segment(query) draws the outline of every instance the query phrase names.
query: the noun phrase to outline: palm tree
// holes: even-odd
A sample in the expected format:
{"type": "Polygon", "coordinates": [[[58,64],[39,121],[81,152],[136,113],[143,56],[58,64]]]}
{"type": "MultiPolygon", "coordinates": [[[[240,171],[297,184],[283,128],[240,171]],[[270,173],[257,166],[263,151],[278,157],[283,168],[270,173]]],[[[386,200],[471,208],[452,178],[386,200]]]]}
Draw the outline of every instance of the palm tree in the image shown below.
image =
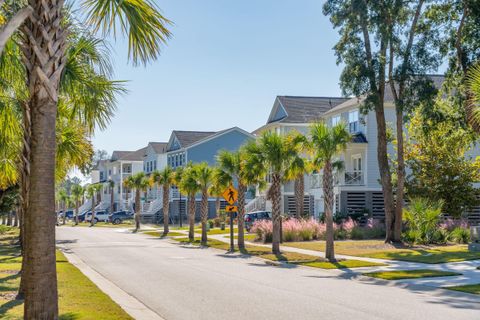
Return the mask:
{"type": "Polygon", "coordinates": [[[218,166],[222,173],[224,182],[228,185],[236,182],[238,185],[238,217],[237,221],[238,229],[238,237],[237,243],[240,250],[245,249],[244,231],[245,201],[246,192],[249,182],[251,182],[248,178],[249,174],[242,165],[243,157],[240,151],[235,152],[221,151],[218,156],[217,159],[218,166]]]}
{"type": "Polygon", "coordinates": [[[201,230],[202,228],[201,244],[206,246],[208,241],[207,236],[208,205],[208,199],[209,195],[208,191],[212,183],[213,175],[213,169],[205,162],[194,165],[194,173],[198,186],[198,188],[201,193],[201,230]]]}
{"type": "MultiPolygon", "coordinates": [[[[0,50],[17,29],[20,34],[27,75],[26,79],[29,84],[29,103],[24,107],[29,121],[26,128],[29,157],[29,181],[28,185],[29,189],[25,214],[25,235],[27,239],[25,254],[27,262],[22,277],[26,277],[24,313],[25,319],[43,318],[54,319],[58,317],[58,301],[55,260],[55,236],[52,212],[54,211],[55,151],[55,125],[58,103],[60,78],[65,67],[65,56],[67,49],[67,39],[71,25],[64,21],[65,6],[63,0],[46,0],[42,1],[28,0],[28,5],[13,16],[7,23],[8,28],[3,28],[0,32],[0,50]]],[[[82,0],[79,7],[86,10],[86,24],[91,25],[96,30],[102,29],[105,35],[112,31],[116,37],[116,30],[129,34],[129,53],[135,64],[158,58],[161,44],[171,35],[164,25],[170,23],[158,11],[155,5],[148,0],[126,1],[108,0],[102,1],[82,0]]],[[[13,5],[18,6],[18,1],[13,1],[13,5]]]]}
{"type": "Polygon", "coordinates": [[[154,171],[151,176],[151,183],[156,183],[162,187],[162,195],[163,213],[164,227],[163,236],[167,236],[169,231],[169,197],[171,184],[174,182],[174,172],[171,167],[168,166],[159,172],[160,171],[154,171]]]}
{"type": "Polygon", "coordinates": [[[290,148],[287,137],[281,136],[274,132],[266,131],[256,141],[252,141],[246,144],[244,148],[245,152],[245,161],[244,165],[246,170],[259,179],[264,178],[270,174],[271,184],[267,192],[267,196],[272,202],[272,219],[273,224],[272,251],[275,255],[280,253],[281,230],[281,184],[286,181],[288,177],[288,170],[291,165],[291,161],[295,157],[297,153],[295,149],[290,148]]]}
{"type": "Polygon", "coordinates": [[[319,122],[312,125],[310,129],[310,133],[311,145],[314,156],[313,162],[318,169],[323,168],[323,183],[324,205],[326,228],[326,250],[325,255],[328,260],[335,261],[334,246],[333,213],[333,176],[334,160],[341,152],[345,150],[348,142],[350,141],[351,137],[344,124],[340,123],[335,126],[330,127],[323,122],[319,122]]]}
{"type": "Polygon", "coordinates": [[[145,175],[143,171],[138,173],[130,176],[125,179],[125,184],[128,188],[135,189],[135,232],[137,232],[140,228],[141,201],[141,193],[146,191],[150,184],[149,179],[145,175]]]}
{"type": "Polygon", "coordinates": [[[189,240],[194,242],[194,235],[195,213],[195,197],[196,193],[200,190],[196,175],[195,168],[190,162],[182,171],[181,179],[179,185],[180,191],[188,195],[188,206],[189,228],[189,240]]]}
{"type": "Polygon", "coordinates": [[[216,217],[219,218],[221,205],[220,201],[223,193],[230,183],[230,176],[226,175],[224,171],[217,167],[214,167],[212,175],[212,182],[208,192],[210,195],[215,197],[215,209],[216,217]]]}
{"type": "Polygon", "coordinates": [[[85,192],[84,188],[80,185],[78,184],[74,184],[71,189],[72,199],[75,204],[75,210],[74,221],[74,225],[78,225],[79,204],[85,192]]]}
{"type": "Polygon", "coordinates": [[[172,184],[178,189],[180,196],[179,204],[178,209],[179,226],[182,227],[182,213],[181,209],[182,205],[182,192],[180,188],[180,184],[183,176],[184,167],[178,167],[174,169],[173,173],[173,177],[172,184]]]}
{"type": "Polygon", "coordinates": [[[114,194],[115,182],[112,180],[108,180],[108,182],[107,182],[110,192],[110,213],[111,215],[114,211],[114,194]]]}
{"type": "Polygon", "coordinates": [[[60,189],[58,193],[59,209],[61,209],[63,212],[62,224],[65,225],[66,221],[66,212],[67,202],[69,197],[66,190],[63,188],[61,189],[60,189]]]}
{"type": "Polygon", "coordinates": [[[309,214],[305,212],[304,205],[305,186],[304,175],[310,172],[310,163],[304,154],[307,149],[308,142],[305,136],[297,132],[293,132],[287,136],[287,142],[292,149],[296,151],[291,161],[290,166],[287,171],[287,180],[294,180],[294,192],[296,211],[296,215],[299,217],[305,217],[309,214]]]}
{"type": "Polygon", "coordinates": [[[88,199],[91,199],[91,217],[90,226],[93,227],[95,223],[95,211],[96,201],[95,197],[97,193],[97,185],[93,184],[89,185],[88,185],[86,189],[86,195],[88,199]]]}

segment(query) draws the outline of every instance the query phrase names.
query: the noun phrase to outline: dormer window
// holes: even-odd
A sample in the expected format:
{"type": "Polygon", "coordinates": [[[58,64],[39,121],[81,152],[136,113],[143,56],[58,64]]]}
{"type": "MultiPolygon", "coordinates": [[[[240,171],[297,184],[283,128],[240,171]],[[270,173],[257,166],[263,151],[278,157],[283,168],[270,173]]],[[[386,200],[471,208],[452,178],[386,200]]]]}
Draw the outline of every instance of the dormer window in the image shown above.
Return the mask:
{"type": "Polygon", "coordinates": [[[349,112],[349,132],[352,133],[357,133],[359,130],[359,111],[357,110],[353,110],[349,112]]]}
{"type": "Polygon", "coordinates": [[[337,116],[333,116],[331,119],[331,121],[332,127],[338,125],[340,123],[341,119],[340,115],[335,115],[337,116]]]}

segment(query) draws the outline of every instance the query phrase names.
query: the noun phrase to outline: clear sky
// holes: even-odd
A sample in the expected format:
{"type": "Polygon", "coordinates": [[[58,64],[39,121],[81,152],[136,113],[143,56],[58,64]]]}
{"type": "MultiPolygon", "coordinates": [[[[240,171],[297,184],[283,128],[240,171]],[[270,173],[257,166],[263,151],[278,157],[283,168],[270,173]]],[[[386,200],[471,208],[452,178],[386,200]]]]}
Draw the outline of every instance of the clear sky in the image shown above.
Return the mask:
{"type": "Polygon", "coordinates": [[[119,99],[118,111],[109,127],[104,132],[98,132],[92,140],[96,149],[115,150],[135,150],[145,146],[150,141],[167,141],[172,130],[189,130],[214,131],[236,126],[252,131],[265,123],[276,95],[339,96],[341,92],[338,81],[341,69],[337,64],[332,48],[339,37],[322,11],[323,0],[156,0],[164,15],[175,23],[171,28],[173,35],[158,61],[153,62],[146,67],[135,67],[128,63],[126,45],[124,41],[113,42],[116,79],[128,80],[129,94],[119,99]]]}

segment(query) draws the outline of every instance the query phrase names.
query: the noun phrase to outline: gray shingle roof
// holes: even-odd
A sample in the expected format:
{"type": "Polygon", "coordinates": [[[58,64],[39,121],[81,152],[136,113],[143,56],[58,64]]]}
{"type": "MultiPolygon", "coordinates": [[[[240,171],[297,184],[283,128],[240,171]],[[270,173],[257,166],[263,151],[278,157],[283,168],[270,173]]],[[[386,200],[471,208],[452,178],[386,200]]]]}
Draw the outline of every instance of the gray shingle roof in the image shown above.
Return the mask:
{"type": "Polygon", "coordinates": [[[118,160],[133,161],[143,161],[143,159],[145,155],[147,147],[145,147],[138,150],[131,152],[130,152],[118,160]]]}
{"type": "Polygon", "coordinates": [[[151,145],[155,152],[155,153],[159,154],[167,152],[166,151],[166,150],[168,143],[166,142],[150,142],[149,145],[151,145]]]}
{"type": "Polygon", "coordinates": [[[114,161],[118,160],[122,158],[130,153],[134,152],[132,151],[120,151],[116,150],[118,151],[113,151],[112,155],[110,159],[112,161],[114,161]]]}
{"type": "Polygon", "coordinates": [[[212,135],[216,133],[216,132],[191,131],[179,131],[175,130],[173,132],[178,140],[180,144],[183,148],[187,147],[195,143],[212,135]]]}
{"type": "Polygon", "coordinates": [[[342,103],[348,100],[348,98],[332,97],[312,97],[290,96],[278,96],[277,99],[286,111],[286,116],[279,120],[269,119],[268,123],[275,122],[300,123],[309,123],[318,120],[325,112],[342,103]]]}

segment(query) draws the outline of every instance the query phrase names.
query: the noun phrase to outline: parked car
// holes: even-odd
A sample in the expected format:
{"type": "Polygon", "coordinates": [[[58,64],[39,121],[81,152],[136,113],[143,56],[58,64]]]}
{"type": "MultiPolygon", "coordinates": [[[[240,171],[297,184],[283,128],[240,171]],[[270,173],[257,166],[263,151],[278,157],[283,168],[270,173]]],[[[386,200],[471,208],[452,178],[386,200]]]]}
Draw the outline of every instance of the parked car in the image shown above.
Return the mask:
{"type": "MultiPolygon", "coordinates": [[[[73,210],[68,210],[65,212],[66,218],[67,219],[73,219],[74,215],[74,214],[73,210]]],[[[63,219],[64,214],[63,211],[61,211],[58,213],[58,217],[59,219],[63,219]]]]}
{"type": "MultiPolygon", "coordinates": [[[[107,212],[102,210],[103,211],[96,211],[95,214],[94,222],[96,223],[100,221],[103,222],[108,222],[109,220],[109,216],[107,212]]],[[[87,212],[87,213],[84,220],[86,222],[90,222],[92,217],[92,213],[91,212],[87,212]]]]}
{"type": "Polygon", "coordinates": [[[113,224],[118,224],[122,223],[127,220],[132,220],[134,219],[134,215],[131,212],[127,211],[118,211],[111,214],[109,216],[109,221],[113,224]]]}
{"type": "Polygon", "coordinates": [[[265,211],[255,211],[257,212],[252,212],[245,214],[245,228],[249,233],[255,221],[264,220],[271,220],[271,212],[265,211]]]}

